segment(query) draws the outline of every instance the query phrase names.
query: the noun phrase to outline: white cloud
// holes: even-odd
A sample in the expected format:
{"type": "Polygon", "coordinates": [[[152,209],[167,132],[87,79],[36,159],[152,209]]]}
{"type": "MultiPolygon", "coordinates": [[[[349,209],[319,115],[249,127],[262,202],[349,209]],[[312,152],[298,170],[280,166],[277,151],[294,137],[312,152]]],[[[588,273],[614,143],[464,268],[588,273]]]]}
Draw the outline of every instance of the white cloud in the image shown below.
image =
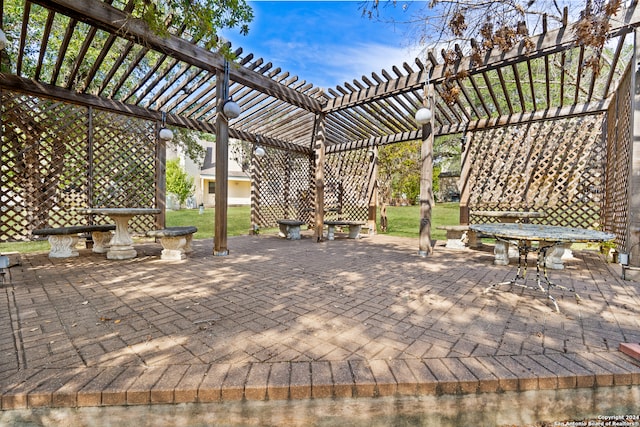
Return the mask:
{"type": "Polygon", "coordinates": [[[414,61],[418,53],[418,50],[411,51],[405,48],[396,47],[373,43],[375,44],[363,44],[341,49],[338,54],[328,55],[328,64],[331,64],[327,69],[330,79],[337,84],[342,84],[346,81],[350,83],[355,79],[360,80],[363,75],[371,79],[371,73],[375,73],[380,76],[383,69],[395,76],[391,69],[394,65],[405,72],[402,66],[405,62],[411,66],[414,66],[414,61]]]}
{"type": "Polygon", "coordinates": [[[383,69],[392,74],[392,66],[396,66],[403,70],[402,64],[406,62],[415,69],[414,61],[420,50],[397,47],[376,43],[362,43],[348,46],[328,45],[313,45],[297,42],[288,42],[284,44],[273,42],[269,44],[269,54],[268,59],[273,62],[274,66],[281,66],[285,70],[317,86],[325,88],[333,88],[337,85],[343,85],[345,81],[351,83],[355,79],[360,80],[363,75],[370,78],[373,71],[380,76],[383,69]]]}

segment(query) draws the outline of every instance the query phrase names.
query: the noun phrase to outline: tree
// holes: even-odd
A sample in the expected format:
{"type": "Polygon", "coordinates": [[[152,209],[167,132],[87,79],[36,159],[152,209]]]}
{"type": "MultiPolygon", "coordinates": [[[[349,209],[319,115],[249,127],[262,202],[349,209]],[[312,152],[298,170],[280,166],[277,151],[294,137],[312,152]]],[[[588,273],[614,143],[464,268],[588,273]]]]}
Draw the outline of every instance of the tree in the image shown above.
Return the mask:
{"type": "MultiPolygon", "coordinates": [[[[248,34],[249,24],[253,19],[253,11],[244,0],[134,0],[130,15],[131,19],[143,19],[152,31],[161,36],[166,36],[171,33],[193,40],[206,49],[215,49],[228,59],[234,59],[228,47],[217,35],[222,28],[238,28],[241,34],[248,34]]],[[[40,51],[39,41],[47,27],[48,9],[34,3],[30,8],[30,18],[36,25],[29,25],[21,65],[21,74],[26,77],[34,75],[39,66],[41,80],[53,80],[53,68],[65,36],[64,32],[69,19],[57,15],[53,23],[44,58],[40,58],[36,53],[40,51]]],[[[91,81],[86,80],[91,73],[91,68],[102,51],[102,47],[110,35],[99,30],[93,37],[93,41],[85,53],[85,57],[75,74],[71,73],[73,61],[66,61],[61,65],[60,80],[73,75],[73,80],[65,83],[78,91],[84,90],[93,94],[106,94],[101,87],[105,71],[118,57],[111,55],[104,59],[103,65],[91,81]]],[[[25,4],[24,0],[3,0],[3,29],[11,41],[20,40],[25,4]]],[[[190,158],[200,164],[204,156],[204,151],[197,140],[203,136],[197,132],[175,127],[173,144],[181,149],[190,158]]],[[[118,93],[111,93],[115,100],[138,82],[136,75],[141,78],[155,66],[160,54],[149,51],[140,62],[133,77],[128,79],[118,93]]],[[[0,72],[15,72],[19,43],[10,43],[0,57],[0,72]]],[[[71,53],[80,51],[88,33],[89,25],[79,22],[66,50],[70,59],[75,56],[71,53]]],[[[118,38],[113,51],[125,51],[127,43],[126,39],[118,38]]],[[[175,72],[169,69],[167,76],[175,72]]]]}
{"type": "Polygon", "coordinates": [[[131,15],[135,18],[140,18],[146,21],[152,31],[160,35],[166,35],[174,29],[184,27],[185,32],[207,49],[215,48],[230,56],[227,45],[217,35],[219,29],[226,28],[232,29],[239,27],[241,34],[246,35],[249,31],[249,24],[253,19],[253,12],[251,7],[247,5],[246,0],[137,0],[131,15]]]}
{"type": "Polygon", "coordinates": [[[419,193],[420,163],[420,141],[409,141],[381,147],[379,151],[378,162],[379,169],[378,173],[379,183],[379,188],[382,203],[388,203],[392,200],[402,198],[403,193],[407,200],[414,202],[419,193]]]}
{"type": "Polygon", "coordinates": [[[184,204],[186,200],[194,194],[194,179],[187,174],[181,167],[178,159],[168,160],[166,164],[166,182],[167,192],[175,194],[179,201],[180,207],[184,204]]]}
{"type": "Polygon", "coordinates": [[[560,27],[568,19],[579,22],[575,27],[576,35],[580,41],[591,46],[604,45],[602,37],[608,29],[607,20],[621,9],[623,0],[496,0],[488,1],[466,0],[433,0],[426,2],[420,2],[389,0],[369,0],[362,3],[361,8],[363,15],[370,19],[405,24],[412,28],[413,38],[423,45],[431,47],[438,45],[450,49],[454,44],[470,43],[472,39],[478,40],[481,48],[488,49],[496,47],[507,50],[530,35],[543,32],[544,16],[547,20],[547,25],[552,27],[554,22],[560,27]],[[384,8],[401,6],[407,18],[403,22],[386,19],[384,15],[384,8]]]}
{"type": "Polygon", "coordinates": [[[215,136],[211,134],[198,132],[183,128],[173,127],[170,129],[173,131],[174,137],[170,143],[176,150],[178,152],[182,153],[199,165],[202,166],[206,152],[204,148],[201,144],[201,140],[215,142],[215,136]]]}
{"type": "MultiPolygon", "coordinates": [[[[414,39],[427,50],[434,50],[438,46],[445,66],[445,75],[449,78],[444,83],[441,95],[446,102],[454,103],[459,94],[459,89],[449,82],[461,76],[454,71],[454,64],[464,56],[471,56],[472,63],[479,64],[487,51],[496,48],[504,52],[523,42],[526,51],[536,48],[529,36],[541,33],[554,25],[561,26],[570,20],[577,23],[572,27],[578,44],[590,48],[590,55],[584,58],[585,69],[591,69],[595,74],[599,73],[603,64],[602,55],[610,28],[609,19],[622,9],[622,0],[500,0],[487,1],[467,0],[432,0],[428,2],[403,2],[395,0],[367,0],[361,7],[364,17],[384,21],[384,8],[402,6],[407,18],[403,23],[412,29],[414,39]]],[[[465,74],[464,70],[457,72],[465,74]]]]}
{"type": "MultiPolygon", "coordinates": [[[[420,164],[420,141],[406,142],[382,146],[379,151],[378,162],[379,169],[378,174],[381,202],[388,203],[392,200],[401,198],[403,194],[411,205],[416,202],[419,196],[420,188],[420,175],[421,171],[420,164]]],[[[461,135],[446,135],[435,138],[433,158],[433,192],[437,193],[439,189],[439,175],[441,170],[459,170],[461,150],[461,135]]]]}

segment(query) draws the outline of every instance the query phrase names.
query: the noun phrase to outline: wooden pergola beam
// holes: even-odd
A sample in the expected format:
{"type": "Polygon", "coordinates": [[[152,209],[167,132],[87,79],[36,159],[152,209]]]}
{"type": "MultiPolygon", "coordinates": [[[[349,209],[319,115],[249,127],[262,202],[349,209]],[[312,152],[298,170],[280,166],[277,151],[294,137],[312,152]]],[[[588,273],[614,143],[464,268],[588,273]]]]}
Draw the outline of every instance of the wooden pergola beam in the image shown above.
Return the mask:
{"type": "Polygon", "coordinates": [[[267,147],[272,147],[280,149],[309,155],[313,154],[313,150],[309,147],[287,142],[282,140],[267,136],[246,132],[232,128],[230,128],[229,133],[230,137],[253,143],[267,147]]]}
{"type": "MultiPolygon", "coordinates": [[[[210,72],[223,70],[225,60],[222,55],[209,51],[176,36],[161,37],[152,32],[144,22],[133,18],[128,14],[100,1],[90,0],[32,0],[37,4],[63,14],[79,21],[87,23],[115,35],[165,53],[174,58],[185,62],[210,72]]],[[[237,67],[231,66],[229,70],[229,76],[231,80],[275,97],[281,100],[311,112],[318,112],[322,110],[322,105],[318,100],[281,85],[274,81],[243,67],[237,67]]]]}
{"type": "MultiPolygon", "coordinates": [[[[434,134],[440,136],[459,133],[467,131],[477,131],[489,128],[530,123],[540,121],[574,117],[594,114],[605,113],[611,101],[605,100],[558,108],[554,108],[536,112],[511,114],[489,119],[482,119],[465,123],[459,123],[454,125],[436,127],[434,134]]],[[[353,141],[327,146],[326,150],[327,154],[403,142],[420,140],[420,130],[407,132],[353,141]]]]}
{"type": "MultiPolygon", "coordinates": [[[[527,51],[526,46],[522,43],[508,51],[504,52],[498,49],[494,49],[486,53],[479,66],[471,63],[472,59],[468,57],[461,59],[453,70],[454,74],[462,70],[470,72],[474,75],[522,62],[523,57],[531,60],[563,51],[575,44],[575,34],[569,26],[565,25],[561,28],[544,33],[530,39],[536,47],[534,51],[527,51]]],[[[366,90],[348,94],[330,100],[324,108],[325,114],[397,95],[408,91],[420,89],[424,83],[426,75],[425,69],[421,69],[406,76],[381,82],[376,86],[367,88],[366,90]]],[[[624,10],[611,19],[611,28],[608,34],[610,38],[631,32],[635,28],[640,26],[640,6],[638,2],[634,2],[628,9],[624,10]]],[[[433,68],[430,80],[433,85],[442,83],[446,78],[444,64],[439,64],[433,68]]]]}
{"type": "MultiPolygon", "coordinates": [[[[100,109],[140,119],[162,121],[162,112],[109,99],[84,93],[79,93],[75,91],[17,76],[12,74],[0,73],[0,88],[26,94],[100,109]]],[[[208,122],[194,120],[183,116],[167,113],[166,119],[167,124],[210,133],[215,133],[215,125],[208,122]]]]}

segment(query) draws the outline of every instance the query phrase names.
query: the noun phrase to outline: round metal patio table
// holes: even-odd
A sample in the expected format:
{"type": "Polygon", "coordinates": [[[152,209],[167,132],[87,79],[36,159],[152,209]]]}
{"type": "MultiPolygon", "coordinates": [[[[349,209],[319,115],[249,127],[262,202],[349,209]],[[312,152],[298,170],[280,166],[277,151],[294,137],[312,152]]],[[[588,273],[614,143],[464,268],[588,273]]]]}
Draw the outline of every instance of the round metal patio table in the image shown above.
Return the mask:
{"type": "Polygon", "coordinates": [[[480,233],[490,235],[496,239],[496,251],[501,244],[503,251],[508,251],[509,242],[515,242],[518,248],[519,257],[518,266],[515,277],[508,281],[494,284],[485,289],[485,293],[498,286],[505,284],[518,286],[541,291],[554,303],[555,308],[559,313],[559,308],[555,299],[549,292],[552,287],[567,291],[573,292],[579,301],[579,296],[575,291],[551,282],[548,277],[545,260],[549,252],[559,245],[571,243],[601,242],[614,240],[615,235],[600,231],[581,228],[519,223],[498,223],[494,224],[478,224],[470,225],[470,229],[480,233]],[[530,252],[536,252],[538,255],[536,263],[536,287],[527,286],[525,282],[526,278],[527,257],[530,252]],[[539,242],[537,248],[530,244],[534,241],[539,242]],[[542,276],[540,270],[540,265],[542,265],[542,276]]]}

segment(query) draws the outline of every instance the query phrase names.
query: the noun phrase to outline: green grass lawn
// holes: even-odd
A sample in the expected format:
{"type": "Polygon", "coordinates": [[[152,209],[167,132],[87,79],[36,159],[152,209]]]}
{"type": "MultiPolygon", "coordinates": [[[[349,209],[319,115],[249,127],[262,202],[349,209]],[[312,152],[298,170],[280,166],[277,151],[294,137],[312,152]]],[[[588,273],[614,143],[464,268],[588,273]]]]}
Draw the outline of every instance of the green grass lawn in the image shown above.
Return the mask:
{"type": "MultiPolygon", "coordinates": [[[[199,231],[194,235],[195,239],[214,238],[214,209],[205,209],[202,215],[198,209],[184,209],[175,211],[166,211],[166,226],[196,226],[199,231]]],[[[387,206],[388,230],[385,234],[403,237],[418,237],[420,218],[420,206],[387,206]]],[[[432,213],[432,239],[445,240],[445,231],[435,228],[440,225],[459,224],[459,203],[442,203],[435,206],[432,213]]],[[[228,236],[247,235],[250,231],[250,206],[234,206],[228,208],[228,215],[227,232],[228,236]]],[[[0,252],[10,252],[14,251],[23,252],[45,251],[49,249],[48,241],[38,241],[34,242],[22,242],[0,243],[0,252]]],[[[266,233],[271,230],[261,230],[266,233]]]]}
{"type": "MultiPolygon", "coordinates": [[[[418,237],[420,220],[420,207],[417,205],[413,206],[387,206],[388,229],[386,234],[403,237],[418,237]]],[[[437,229],[436,226],[459,224],[459,203],[444,203],[436,204],[432,212],[431,218],[432,226],[431,233],[432,239],[443,240],[446,238],[446,231],[437,229]]]]}
{"type": "MultiPolygon", "coordinates": [[[[183,209],[175,211],[166,211],[166,226],[197,226],[198,232],[194,235],[194,239],[213,238],[214,235],[215,213],[214,209],[204,209],[203,214],[200,214],[198,209],[183,209]]],[[[251,224],[250,219],[250,206],[233,206],[227,208],[227,236],[245,235],[249,234],[251,224]]]]}
{"type": "MultiPolygon", "coordinates": [[[[388,229],[385,234],[403,237],[417,237],[419,232],[420,214],[420,206],[387,206],[388,229]]],[[[203,214],[199,214],[198,210],[183,210],[166,212],[166,226],[181,226],[192,225],[198,227],[198,232],[193,236],[197,239],[204,238],[212,238],[214,234],[214,209],[205,209],[203,214]]],[[[445,231],[435,228],[441,225],[459,224],[459,203],[442,203],[436,205],[432,213],[432,239],[445,240],[445,231]]],[[[231,236],[248,234],[250,230],[250,207],[228,207],[228,215],[227,234],[231,236]]]]}

